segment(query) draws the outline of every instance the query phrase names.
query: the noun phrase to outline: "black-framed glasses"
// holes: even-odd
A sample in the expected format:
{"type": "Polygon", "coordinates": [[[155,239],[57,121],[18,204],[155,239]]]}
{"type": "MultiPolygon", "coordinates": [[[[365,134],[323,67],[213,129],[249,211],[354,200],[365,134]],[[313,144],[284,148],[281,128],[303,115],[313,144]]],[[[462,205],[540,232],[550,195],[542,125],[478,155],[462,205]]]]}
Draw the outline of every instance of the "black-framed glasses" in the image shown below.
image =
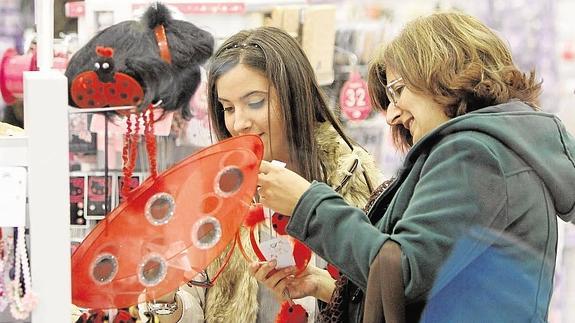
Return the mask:
{"type": "Polygon", "coordinates": [[[389,102],[393,103],[395,107],[396,106],[397,106],[402,92],[405,87],[402,77],[400,77],[396,79],[385,85],[386,94],[388,98],[389,102]]]}

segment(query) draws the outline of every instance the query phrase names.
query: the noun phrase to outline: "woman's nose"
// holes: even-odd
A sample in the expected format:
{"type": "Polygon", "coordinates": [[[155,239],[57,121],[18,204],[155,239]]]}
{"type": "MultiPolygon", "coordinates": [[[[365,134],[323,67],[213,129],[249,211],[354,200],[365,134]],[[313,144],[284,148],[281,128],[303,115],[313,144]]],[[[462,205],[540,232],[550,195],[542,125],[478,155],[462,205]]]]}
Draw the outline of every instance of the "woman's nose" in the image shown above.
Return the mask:
{"type": "Polygon", "coordinates": [[[250,119],[249,113],[240,108],[241,109],[236,109],[235,113],[234,114],[234,130],[237,132],[242,132],[250,128],[252,124],[251,117],[250,119]]]}
{"type": "Polygon", "coordinates": [[[396,125],[400,123],[401,110],[400,109],[396,107],[394,103],[390,103],[386,111],[386,121],[390,126],[396,125]]]}

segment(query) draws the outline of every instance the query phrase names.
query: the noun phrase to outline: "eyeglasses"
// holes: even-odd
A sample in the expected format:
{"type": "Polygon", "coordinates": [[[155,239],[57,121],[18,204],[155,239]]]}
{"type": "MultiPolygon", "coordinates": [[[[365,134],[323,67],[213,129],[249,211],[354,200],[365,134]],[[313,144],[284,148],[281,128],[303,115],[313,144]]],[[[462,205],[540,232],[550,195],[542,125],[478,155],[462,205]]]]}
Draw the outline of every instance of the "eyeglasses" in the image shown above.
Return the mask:
{"type": "Polygon", "coordinates": [[[388,97],[389,102],[393,103],[395,107],[396,106],[397,106],[402,92],[405,87],[405,85],[402,81],[402,80],[401,76],[386,85],[385,88],[387,97],[388,97]]]}

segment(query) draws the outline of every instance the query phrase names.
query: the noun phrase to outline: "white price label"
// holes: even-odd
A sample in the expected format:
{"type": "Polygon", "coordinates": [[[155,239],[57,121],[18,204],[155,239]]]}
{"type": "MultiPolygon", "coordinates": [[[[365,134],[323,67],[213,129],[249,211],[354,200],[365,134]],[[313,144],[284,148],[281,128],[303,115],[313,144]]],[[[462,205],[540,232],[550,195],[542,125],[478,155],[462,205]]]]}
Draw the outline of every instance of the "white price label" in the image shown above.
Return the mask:
{"type": "Polygon", "coordinates": [[[277,263],[276,269],[279,269],[291,266],[295,266],[295,260],[293,256],[293,247],[287,238],[283,237],[277,237],[260,243],[260,248],[265,258],[269,261],[275,259],[277,263]]]}

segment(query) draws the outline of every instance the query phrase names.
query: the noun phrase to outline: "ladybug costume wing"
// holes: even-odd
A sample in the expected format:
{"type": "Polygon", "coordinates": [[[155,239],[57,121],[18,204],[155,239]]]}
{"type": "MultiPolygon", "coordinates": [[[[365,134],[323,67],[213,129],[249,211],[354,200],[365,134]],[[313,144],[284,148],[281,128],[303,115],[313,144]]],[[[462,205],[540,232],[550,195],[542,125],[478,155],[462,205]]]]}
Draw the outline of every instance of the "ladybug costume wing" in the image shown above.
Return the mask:
{"type": "Polygon", "coordinates": [[[105,95],[107,98],[109,106],[126,106],[133,105],[135,106],[140,104],[144,96],[143,89],[135,79],[125,73],[117,72],[114,76],[115,82],[105,83],[104,90],[105,95]]]}
{"type": "Polygon", "coordinates": [[[70,94],[73,101],[78,107],[85,108],[97,108],[106,106],[106,98],[101,94],[103,85],[99,80],[97,74],[93,71],[85,71],[87,72],[80,73],[72,82],[70,94]]]}
{"type": "Polygon", "coordinates": [[[71,98],[76,105],[81,108],[98,108],[105,107],[137,105],[141,102],[144,95],[142,88],[135,79],[124,73],[119,72],[115,73],[113,82],[101,82],[94,71],[88,71],[79,74],[72,82],[71,89],[71,98]]]}
{"type": "Polygon", "coordinates": [[[79,74],[74,78],[71,84],[70,91],[71,98],[75,105],[81,108],[95,108],[137,105],[141,103],[144,96],[144,92],[141,85],[132,77],[127,74],[113,70],[114,63],[113,58],[114,49],[107,47],[97,46],[96,51],[98,56],[94,71],[86,71],[79,74]]]}
{"type": "Polygon", "coordinates": [[[154,178],[150,177],[128,195],[127,199],[96,226],[72,255],[72,293],[73,303],[80,307],[95,308],[122,308],[162,296],[191,280],[208,266],[233,241],[247,212],[256,187],[259,164],[263,155],[263,145],[259,136],[247,135],[228,139],[194,154],[154,178]]]}

